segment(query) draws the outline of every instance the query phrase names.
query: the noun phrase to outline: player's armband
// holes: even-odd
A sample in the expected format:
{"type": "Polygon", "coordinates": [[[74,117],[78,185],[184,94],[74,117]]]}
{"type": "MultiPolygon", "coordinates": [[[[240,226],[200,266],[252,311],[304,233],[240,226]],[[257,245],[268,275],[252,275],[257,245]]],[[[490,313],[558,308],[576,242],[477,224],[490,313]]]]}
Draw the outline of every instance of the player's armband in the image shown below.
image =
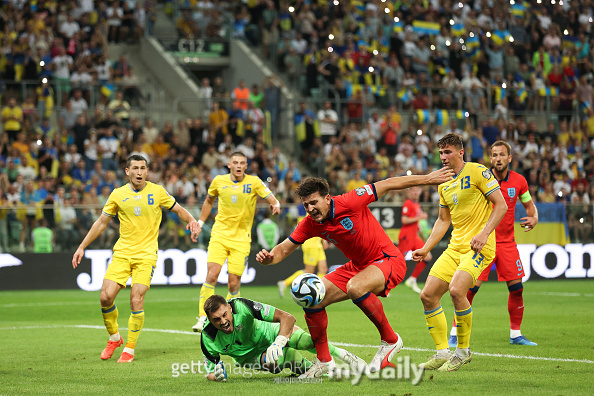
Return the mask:
{"type": "Polygon", "coordinates": [[[523,204],[524,203],[531,201],[532,199],[531,195],[529,191],[526,191],[525,193],[520,196],[520,200],[523,204]]]}

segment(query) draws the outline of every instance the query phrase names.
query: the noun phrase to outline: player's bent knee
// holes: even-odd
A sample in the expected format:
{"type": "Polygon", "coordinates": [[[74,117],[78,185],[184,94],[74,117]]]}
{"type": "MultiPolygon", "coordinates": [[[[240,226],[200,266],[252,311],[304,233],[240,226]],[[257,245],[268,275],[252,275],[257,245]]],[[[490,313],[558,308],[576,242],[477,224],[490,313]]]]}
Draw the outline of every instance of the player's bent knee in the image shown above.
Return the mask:
{"type": "Polygon", "coordinates": [[[423,289],[420,295],[420,298],[422,302],[425,309],[429,308],[433,308],[434,306],[439,304],[439,299],[437,296],[427,292],[423,289]]]}

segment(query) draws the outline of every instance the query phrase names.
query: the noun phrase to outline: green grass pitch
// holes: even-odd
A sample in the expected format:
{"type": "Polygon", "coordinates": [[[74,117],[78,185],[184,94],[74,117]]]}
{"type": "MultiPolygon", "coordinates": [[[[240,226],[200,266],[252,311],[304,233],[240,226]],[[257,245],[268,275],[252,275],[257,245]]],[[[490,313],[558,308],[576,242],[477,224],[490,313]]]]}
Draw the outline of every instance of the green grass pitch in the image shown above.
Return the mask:
{"type": "MultiPolygon", "coordinates": [[[[277,383],[289,375],[230,373],[228,383],[210,383],[201,374],[181,373],[176,378],[172,369],[177,364],[200,364],[202,360],[198,334],[190,332],[197,312],[198,287],[155,287],[148,293],[145,303],[146,321],[136,348],[136,361],[130,364],[116,364],[121,347],[110,361],[103,361],[98,357],[107,340],[98,302],[99,292],[67,291],[36,291],[0,292],[0,395],[43,394],[133,394],[280,395],[483,395],[542,394],[565,395],[591,395],[594,391],[594,282],[585,281],[534,281],[526,283],[524,292],[525,314],[522,329],[526,336],[540,345],[534,347],[509,345],[506,284],[490,282],[483,285],[474,302],[474,317],[471,345],[474,355],[472,362],[455,373],[426,372],[418,386],[407,379],[363,379],[356,387],[349,380],[323,379],[321,383],[277,383]]],[[[382,301],[391,324],[404,340],[404,348],[397,356],[399,360],[420,363],[432,354],[433,343],[427,330],[418,294],[401,285],[382,301]]],[[[328,340],[343,344],[345,348],[370,361],[379,343],[378,332],[360,310],[348,301],[328,307],[328,340]]],[[[242,287],[242,296],[274,305],[295,315],[299,326],[306,328],[302,310],[287,296],[281,300],[275,287],[247,287],[242,287]]],[[[129,288],[117,297],[120,328],[126,328],[129,314],[129,288]]],[[[453,307],[447,295],[442,302],[450,323],[452,319],[453,307]]],[[[224,285],[216,289],[225,296],[224,285]]]]}

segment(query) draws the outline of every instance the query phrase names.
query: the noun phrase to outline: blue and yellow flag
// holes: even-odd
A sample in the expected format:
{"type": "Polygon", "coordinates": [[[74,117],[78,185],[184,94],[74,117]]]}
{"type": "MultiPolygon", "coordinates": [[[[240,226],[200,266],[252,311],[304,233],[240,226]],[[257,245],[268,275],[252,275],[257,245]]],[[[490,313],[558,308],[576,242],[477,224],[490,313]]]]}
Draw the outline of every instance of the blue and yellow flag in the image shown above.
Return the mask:
{"type": "Polygon", "coordinates": [[[494,90],[494,95],[495,103],[497,104],[501,103],[506,94],[506,89],[498,86],[495,86],[493,90],[494,90]]]}
{"type": "Polygon", "coordinates": [[[451,26],[451,32],[454,36],[459,37],[460,37],[466,34],[466,32],[464,24],[460,23],[459,23],[451,26]]]}
{"type": "Polygon", "coordinates": [[[410,101],[410,96],[408,90],[407,91],[404,87],[397,92],[397,96],[402,102],[407,103],[410,101]]]}
{"type": "Polygon", "coordinates": [[[517,96],[520,100],[521,103],[525,103],[525,102],[527,98],[527,92],[523,83],[520,88],[517,91],[517,96]]]}
{"type": "Polygon", "coordinates": [[[541,203],[535,202],[539,215],[538,229],[539,229],[538,235],[533,232],[524,232],[520,225],[522,217],[526,216],[526,212],[522,204],[518,201],[515,212],[515,222],[514,226],[516,243],[521,244],[535,244],[539,246],[552,243],[561,245],[562,246],[570,243],[569,233],[569,229],[567,221],[566,206],[562,203],[541,203]]]}
{"type": "Polygon", "coordinates": [[[514,17],[519,18],[523,18],[528,6],[528,3],[524,2],[517,2],[511,6],[511,13],[514,17]]]}
{"type": "Polygon", "coordinates": [[[438,35],[440,28],[440,24],[435,22],[429,22],[417,20],[414,20],[412,24],[414,32],[419,35],[438,35]]]}
{"type": "Polygon", "coordinates": [[[578,41],[577,37],[576,36],[568,35],[563,35],[562,38],[562,48],[564,49],[571,48],[575,48],[578,41]]]}
{"type": "Polygon", "coordinates": [[[417,110],[416,113],[419,125],[420,124],[424,124],[429,123],[430,119],[430,114],[428,110],[417,110]]]}
{"type": "Polygon", "coordinates": [[[480,43],[479,39],[477,35],[473,35],[472,38],[470,35],[466,40],[466,46],[468,50],[480,47],[480,43]]]}
{"type": "Polygon", "coordinates": [[[456,113],[456,118],[460,120],[466,118],[467,116],[467,111],[463,110],[457,110],[456,113]]]}
{"type": "Polygon", "coordinates": [[[101,88],[101,94],[102,94],[107,97],[111,97],[114,91],[114,85],[112,84],[104,84],[101,88]]]}
{"type": "Polygon", "coordinates": [[[491,37],[492,42],[497,45],[502,45],[509,41],[510,38],[512,37],[508,30],[497,30],[495,31],[494,31],[491,37]]]}
{"type": "Polygon", "coordinates": [[[435,124],[438,125],[443,126],[448,125],[449,121],[449,115],[447,111],[448,110],[436,110],[435,115],[435,124]]]}
{"type": "Polygon", "coordinates": [[[540,96],[553,97],[559,96],[558,95],[558,91],[559,91],[557,87],[546,87],[538,90],[540,96]]]}
{"type": "Polygon", "coordinates": [[[402,22],[400,20],[399,22],[395,22],[392,24],[393,30],[395,33],[399,33],[403,31],[404,26],[402,22]]]}

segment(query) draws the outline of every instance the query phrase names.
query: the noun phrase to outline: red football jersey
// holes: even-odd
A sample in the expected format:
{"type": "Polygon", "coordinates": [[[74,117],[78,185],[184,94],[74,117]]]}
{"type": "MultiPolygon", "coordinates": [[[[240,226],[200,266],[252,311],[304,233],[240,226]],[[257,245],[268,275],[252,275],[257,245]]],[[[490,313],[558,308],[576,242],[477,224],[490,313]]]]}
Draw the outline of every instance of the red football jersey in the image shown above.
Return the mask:
{"type": "Polygon", "coordinates": [[[501,191],[508,206],[508,210],[499,224],[496,228],[496,243],[509,242],[515,242],[514,232],[515,212],[516,203],[521,196],[528,191],[528,185],[526,179],[517,172],[509,170],[505,179],[499,181],[501,191]]]}
{"type": "Polygon", "coordinates": [[[289,238],[294,244],[300,244],[312,237],[321,237],[336,245],[355,266],[361,269],[367,266],[370,262],[390,256],[394,257],[401,256],[400,252],[392,242],[379,223],[373,215],[367,205],[377,200],[377,194],[373,184],[369,184],[342,195],[333,197],[331,201],[329,217],[321,223],[315,221],[309,216],[305,217],[297,226],[289,238]]]}
{"type": "MultiPolygon", "coordinates": [[[[402,210],[402,216],[412,217],[410,218],[418,217],[421,213],[421,208],[420,203],[416,203],[410,199],[407,199],[403,205],[402,210]]],[[[418,221],[408,224],[403,224],[400,231],[400,234],[412,235],[417,234],[419,230],[418,221]]]]}

